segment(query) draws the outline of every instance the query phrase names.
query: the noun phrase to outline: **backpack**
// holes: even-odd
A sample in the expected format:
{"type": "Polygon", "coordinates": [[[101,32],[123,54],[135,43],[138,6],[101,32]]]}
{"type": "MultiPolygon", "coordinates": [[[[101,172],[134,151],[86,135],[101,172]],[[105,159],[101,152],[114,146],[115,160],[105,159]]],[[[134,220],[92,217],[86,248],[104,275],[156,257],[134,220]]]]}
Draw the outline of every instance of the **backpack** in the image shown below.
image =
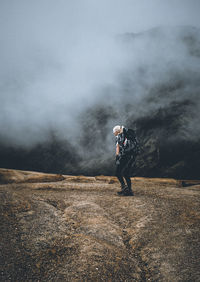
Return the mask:
{"type": "Polygon", "coordinates": [[[131,149],[132,155],[133,153],[136,157],[140,152],[140,145],[136,136],[136,134],[134,130],[132,129],[127,129],[126,131],[126,135],[125,133],[127,139],[131,141],[131,149]]]}

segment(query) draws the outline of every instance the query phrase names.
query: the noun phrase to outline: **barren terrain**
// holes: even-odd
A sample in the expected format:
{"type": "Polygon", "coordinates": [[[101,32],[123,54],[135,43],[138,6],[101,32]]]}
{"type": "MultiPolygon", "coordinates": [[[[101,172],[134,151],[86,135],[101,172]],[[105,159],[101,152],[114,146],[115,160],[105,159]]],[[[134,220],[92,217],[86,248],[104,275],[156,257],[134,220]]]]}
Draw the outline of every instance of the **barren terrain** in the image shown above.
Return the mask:
{"type": "Polygon", "coordinates": [[[199,264],[200,250],[199,226],[200,220],[200,181],[183,181],[172,179],[163,179],[133,178],[134,197],[118,197],[119,185],[115,177],[98,176],[94,177],[56,175],[12,170],[0,169],[1,223],[1,281],[158,281],[200,281],[200,268],[199,264]]]}

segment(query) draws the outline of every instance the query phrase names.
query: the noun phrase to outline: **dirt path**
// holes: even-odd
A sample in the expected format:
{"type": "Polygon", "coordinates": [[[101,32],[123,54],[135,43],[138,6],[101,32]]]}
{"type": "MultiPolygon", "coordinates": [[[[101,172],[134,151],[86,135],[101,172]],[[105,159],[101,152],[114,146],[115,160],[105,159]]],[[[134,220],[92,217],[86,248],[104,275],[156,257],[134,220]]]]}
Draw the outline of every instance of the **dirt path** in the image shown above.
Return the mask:
{"type": "Polygon", "coordinates": [[[104,177],[96,178],[71,178],[66,178],[61,181],[45,183],[41,181],[37,183],[16,183],[0,185],[1,209],[1,281],[138,281],[200,281],[199,262],[200,253],[199,236],[200,210],[200,185],[182,187],[175,181],[163,181],[143,179],[134,181],[135,197],[120,197],[115,194],[119,189],[119,185],[112,179],[104,177]]]}

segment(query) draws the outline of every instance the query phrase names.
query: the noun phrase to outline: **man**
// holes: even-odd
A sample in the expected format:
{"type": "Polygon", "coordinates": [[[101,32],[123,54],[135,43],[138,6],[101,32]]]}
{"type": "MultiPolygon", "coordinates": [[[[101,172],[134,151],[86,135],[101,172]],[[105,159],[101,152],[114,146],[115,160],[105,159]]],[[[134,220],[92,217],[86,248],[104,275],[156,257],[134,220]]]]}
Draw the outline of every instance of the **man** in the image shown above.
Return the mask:
{"type": "Polygon", "coordinates": [[[121,185],[121,191],[117,193],[119,194],[117,195],[129,196],[133,196],[133,192],[131,186],[131,179],[130,177],[131,173],[131,169],[135,160],[137,145],[138,145],[135,133],[132,129],[127,129],[123,126],[118,125],[113,128],[113,133],[116,137],[116,175],[121,185]]]}

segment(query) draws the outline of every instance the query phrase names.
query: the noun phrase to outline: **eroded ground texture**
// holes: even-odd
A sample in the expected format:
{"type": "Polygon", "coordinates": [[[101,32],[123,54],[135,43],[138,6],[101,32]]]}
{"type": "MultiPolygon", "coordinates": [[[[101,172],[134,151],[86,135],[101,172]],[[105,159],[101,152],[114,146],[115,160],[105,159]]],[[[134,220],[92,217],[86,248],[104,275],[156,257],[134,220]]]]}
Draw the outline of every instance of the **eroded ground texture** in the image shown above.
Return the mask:
{"type": "Polygon", "coordinates": [[[199,228],[200,218],[200,186],[198,181],[187,181],[183,182],[170,179],[157,179],[133,178],[134,197],[121,197],[116,194],[119,189],[119,185],[114,177],[83,177],[52,175],[0,169],[1,225],[1,281],[141,281],[200,281],[200,268],[199,264],[200,252],[199,228]]]}

